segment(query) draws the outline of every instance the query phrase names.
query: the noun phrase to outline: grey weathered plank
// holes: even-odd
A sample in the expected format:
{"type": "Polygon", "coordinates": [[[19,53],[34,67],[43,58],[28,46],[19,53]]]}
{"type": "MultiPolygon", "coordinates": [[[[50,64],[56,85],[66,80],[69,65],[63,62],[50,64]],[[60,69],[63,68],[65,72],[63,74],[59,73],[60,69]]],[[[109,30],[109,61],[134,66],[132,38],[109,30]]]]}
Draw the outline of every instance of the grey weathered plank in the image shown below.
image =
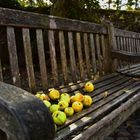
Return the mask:
{"type": "Polygon", "coordinates": [[[80,75],[83,80],[84,77],[84,69],[83,56],[82,52],[81,39],[80,33],[76,33],[76,38],[77,46],[77,50],[79,62],[80,71],[80,75]]]}
{"type": "Polygon", "coordinates": [[[98,69],[101,73],[102,69],[102,58],[100,45],[99,34],[96,34],[95,38],[96,40],[96,47],[97,55],[98,65],[98,69]]]}
{"type": "Polygon", "coordinates": [[[105,36],[103,35],[101,35],[101,42],[102,54],[103,58],[105,58],[106,48],[105,40],[105,36]]]}
{"type": "Polygon", "coordinates": [[[115,35],[118,36],[122,36],[136,38],[140,38],[140,34],[132,31],[123,30],[115,28],[114,31],[115,35]]]}
{"type": "Polygon", "coordinates": [[[67,82],[68,80],[68,72],[67,74],[68,71],[67,64],[66,51],[65,46],[64,33],[63,31],[59,31],[59,38],[60,48],[61,58],[62,70],[64,78],[64,81],[67,82]]]}
{"type": "Polygon", "coordinates": [[[109,96],[105,99],[101,99],[97,97],[101,96],[103,97],[103,95],[101,94],[98,96],[93,98],[98,100],[98,102],[94,102],[94,104],[88,109],[82,111],[82,113],[78,113],[80,114],[74,117],[67,120],[69,121],[66,122],[71,122],[66,128],[65,126],[65,130],[61,129],[63,130],[58,131],[58,138],[57,136],[56,140],[59,140],[63,138],[65,139],[69,136],[76,132],[77,131],[79,131],[80,133],[81,128],[87,125],[91,125],[91,124],[96,122],[98,117],[99,119],[101,114],[101,112],[104,113],[110,110],[114,105],[119,104],[126,98],[130,97],[133,93],[125,94],[124,91],[125,88],[129,88],[130,85],[130,88],[134,88],[139,83],[135,84],[137,83],[132,84],[132,81],[127,82],[123,83],[122,82],[121,86],[114,86],[114,89],[107,90],[110,96],[109,96]],[[86,121],[85,120],[83,124],[82,118],[86,118],[85,117],[87,118],[86,121]],[[74,122],[75,126],[77,127],[72,128],[73,124],[74,122]],[[77,120],[73,120],[73,123],[70,121],[73,119],[75,119],[77,120]],[[121,95],[122,97],[122,98],[120,97],[121,95]],[[77,119],[75,118],[79,118],[77,119]],[[118,88],[120,89],[117,89],[118,88]],[[79,117],[80,116],[82,117],[79,117]],[[61,134],[62,133],[64,134],[61,134]]]}
{"type": "Polygon", "coordinates": [[[69,54],[70,52],[69,56],[70,54],[70,59],[71,69],[72,79],[75,81],[77,78],[77,74],[76,70],[77,72],[76,65],[75,55],[74,48],[73,40],[73,36],[72,32],[68,32],[68,36],[69,48],[69,54]]]}
{"type": "Polygon", "coordinates": [[[95,44],[93,34],[91,32],[90,37],[90,42],[91,52],[92,60],[91,58],[92,62],[91,63],[95,74],[97,71],[96,62],[95,49],[95,44]]]}
{"type": "Polygon", "coordinates": [[[43,34],[41,29],[36,29],[37,46],[38,50],[39,62],[40,70],[41,74],[42,84],[44,88],[47,88],[48,84],[47,76],[48,78],[47,73],[46,62],[44,49],[43,34]]]}
{"type": "Polygon", "coordinates": [[[28,77],[28,81],[30,90],[34,89],[35,87],[35,79],[34,70],[32,56],[31,45],[30,38],[29,29],[28,28],[24,28],[22,29],[23,37],[23,41],[25,56],[26,66],[28,77]]]}
{"type": "Polygon", "coordinates": [[[112,50],[112,57],[115,58],[120,58],[118,59],[129,61],[140,62],[140,53],[136,53],[130,52],[131,53],[124,51],[118,51],[112,50]]]}
{"type": "Polygon", "coordinates": [[[53,30],[49,30],[48,33],[49,46],[50,54],[51,63],[52,71],[52,76],[54,83],[54,84],[58,84],[58,71],[57,66],[56,53],[55,46],[54,31],[53,30]]]}
{"type": "Polygon", "coordinates": [[[7,27],[7,36],[8,50],[9,51],[10,63],[12,75],[13,84],[20,87],[20,76],[18,64],[17,50],[16,45],[15,35],[14,28],[12,27],[7,27]]]}
{"type": "Polygon", "coordinates": [[[2,68],[1,59],[0,60],[0,81],[4,81],[3,80],[2,68]]]}
{"type": "MultiPolygon", "coordinates": [[[[80,140],[86,140],[84,139],[92,140],[94,136],[94,140],[100,140],[98,139],[102,140],[107,136],[112,133],[114,129],[115,129],[122,123],[135,111],[140,107],[140,92],[136,91],[134,92],[138,93],[135,95],[130,99],[126,102],[122,104],[119,108],[116,109],[112,112],[106,116],[94,125],[90,127],[85,131],[81,134],[80,140]],[[111,122],[111,126],[110,124],[111,122]]],[[[123,98],[119,99],[122,100],[122,99],[123,98]]]]}
{"type": "Polygon", "coordinates": [[[90,57],[89,50],[88,37],[87,33],[84,33],[83,35],[84,43],[84,47],[85,55],[86,63],[87,75],[90,76],[90,57]]]}
{"type": "Polygon", "coordinates": [[[7,9],[3,8],[0,8],[0,25],[7,25],[11,26],[26,27],[38,28],[51,29],[56,29],[61,30],[74,31],[89,32],[100,33],[107,34],[107,31],[105,26],[97,24],[93,23],[91,23],[83,21],[68,19],[61,18],[52,16],[49,16],[41,14],[34,13],[22,11],[16,10],[7,9]]]}

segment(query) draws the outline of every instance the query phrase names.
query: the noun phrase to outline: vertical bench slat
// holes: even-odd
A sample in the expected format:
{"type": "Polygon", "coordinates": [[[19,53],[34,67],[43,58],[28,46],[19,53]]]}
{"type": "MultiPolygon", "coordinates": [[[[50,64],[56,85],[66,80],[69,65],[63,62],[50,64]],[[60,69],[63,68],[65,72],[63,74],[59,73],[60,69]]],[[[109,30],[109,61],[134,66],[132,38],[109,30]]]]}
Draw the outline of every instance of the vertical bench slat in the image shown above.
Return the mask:
{"type": "Polygon", "coordinates": [[[139,47],[140,43],[139,45],[139,39],[137,37],[137,43],[136,41],[137,45],[137,52],[139,52],[139,47]]]}
{"type": "Polygon", "coordinates": [[[65,46],[64,35],[63,31],[59,31],[59,38],[60,48],[61,58],[62,70],[64,78],[64,81],[67,82],[68,80],[68,75],[67,70],[68,72],[67,66],[67,62],[66,53],[65,46]]]}
{"type": "Polygon", "coordinates": [[[136,49],[136,37],[134,40],[134,52],[136,53],[137,52],[136,49]]]}
{"type": "Polygon", "coordinates": [[[105,57],[105,48],[106,48],[105,44],[105,40],[104,35],[101,35],[101,41],[102,53],[104,59],[105,57]]]}
{"type": "Polygon", "coordinates": [[[89,55],[89,51],[88,38],[87,33],[84,33],[84,47],[85,53],[86,63],[86,67],[88,76],[90,76],[90,64],[89,55]]]}
{"type": "Polygon", "coordinates": [[[81,44],[81,40],[80,33],[76,33],[76,37],[77,47],[78,57],[79,61],[80,73],[81,78],[84,78],[84,66],[83,63],[84,65],[83,61],[82,48],[81,44]]]}
{"type": "Polygon", "coordinates": [[[43,34],[41,29],[37,29],[36,31],[37,45],[38,50],[39,62],[40,69],[42,82],[44,88],[47,88],[48,84],[47,78],[47,74],[46,63],[45,58],[44,45],[43,38],[43,34]]]}
{"type": "Polygon", "coordinates": [[[100,35],[96,34],[96,45],[97,51],[98,65],[98,69],[101,73],[102,69],[101,64],[102,63],[101,60],[102,56],[101,55],[100,44],[99,40],[99,36],[100,35]]]}
{"type": "Polygon", "coordinates": [[[127,36],[126,41],[127,51],[129,51],[129,45],[128,38],[127,36]]]}
{"type": "Polygon", "coordinates": [[[92,62],[92,66],[95,74],[97,72],[96,63],[95,49],[95,45],[94,38],[92,33],[90,33],[90,44],[91,50],[92,62]]]}
{"type": "Polygon", "coordinates": [[[22,29],[23,37],[23,41],[25,56],[26,66],[28,77],[28,81],[30,90],[33,90],[35,87],[35,78],[34,73],[33,62],[32,57],[31,44],[30,40],[29,29],[25,28],[22,29]]]}
{"type": "Polygon", "coordinates": [[[20,77],[18,63],[17,51],[16,46],[15,34],[14,29],[13,27],[7,27],[7,36],[8,48],[10,60],[10,63],[12,75],[13,84],[20,87],[20,77]]]}
{"type": "Polygon", "coordinates": [[[54,81],[54,85],[55,83],[57,86],[58,82],[58,73],[57,68],[56,53],[55,46],[54,31],[52,30],[48,30],[49,45],[50,55],[51,62],[52,72],[52,77],[54,81]]]}
{"type": "Polygon", "coordinates": [[[129,52],[131,52],[131,38],[129,37],[128,43],[129,41],[129,52]]]}
{"type": "Polygon", "coordinates": [[[69,47],[69,51],[70,55],[69,53],[70,57],[71,69],[72,78],[75,82],[77,79],[76,67],[75,54],[74,50],[73,37],[72,32],[68,32],[68,37],[69,47]]]}
{"type": "Polygon", "coordinates": [[[130,48],[131,48],[130,50],[132,53],[133,49],[133,42],[132,44],[133,39],[131,38],[130,38],[130,48]]]}
{"type": "Polygon", "coordinates": [[[0,81],[4,81],[3,80],[2,68],[1,59],[0,60],[0,81]]]}

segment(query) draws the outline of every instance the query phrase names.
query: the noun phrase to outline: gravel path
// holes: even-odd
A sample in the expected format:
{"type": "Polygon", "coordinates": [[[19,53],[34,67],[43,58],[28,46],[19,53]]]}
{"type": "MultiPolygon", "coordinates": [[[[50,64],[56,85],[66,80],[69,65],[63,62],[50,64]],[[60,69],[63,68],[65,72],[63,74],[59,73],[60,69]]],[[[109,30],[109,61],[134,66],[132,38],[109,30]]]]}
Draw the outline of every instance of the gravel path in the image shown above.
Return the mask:
{"type": "Polygon", "coordinates": [[[136,111],[133,115],[129,117],[127,121],[125,122],[119,127],[109,136],[105,139],[103,140],[140,140],[140,109],[136,111]]]}

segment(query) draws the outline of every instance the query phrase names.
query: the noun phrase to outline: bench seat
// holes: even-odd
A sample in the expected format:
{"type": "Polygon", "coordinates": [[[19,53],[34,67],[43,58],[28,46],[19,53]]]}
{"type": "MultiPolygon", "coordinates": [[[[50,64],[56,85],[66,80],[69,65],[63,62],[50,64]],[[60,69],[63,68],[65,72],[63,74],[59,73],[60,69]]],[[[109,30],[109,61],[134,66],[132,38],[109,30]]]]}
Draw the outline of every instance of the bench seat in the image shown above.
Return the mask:
{"type": "Polygon", "coordinates": [[[134,64],[132,65],[126,66],[122,69],[119,69],[118,72],[125,75],[133,77],[140,78],[140,64],[134,64]]]}
{"type": "MultiPolygon", "coordinates": [[[[93,105],[90,107],[85,109],[81,112],[76,114],[72,117],[68,119],[66,123],[62,126],[58,128],[55,138],[55,140],[64,140],[73,139],[75,140],[80,139],[78,140],[85,139],[93,139],[95,140],[100,138],[101,139],[108,135],[125,120],[120,118],[124,112],[125,116],[125,119],[140,106],[140,104],[135,105],[136,101],[140,102],[140,81],[138,81],[130,77],[116,73],[113,74],[109,75],[108,75],[95,82],[94,81],[95,87],[95,91],[88,94],[92,97],[93,101],[93,105]],[[102,135],[99,133],[104,133],[104,130],[107,134],[102,135]],[[111,116],[113,120],[108,120],[111,116]],[[122,113],[118,113],[121,109],[122,113]],[[106,120],[105,125],[103,122],[106,120]],[[131,109],[132,107],[132,103],[133,105],[133,109],[131,109]],[[109,130],[106,132],[105,130],[109,130]]],[[[82,89],[78,89],[81,90],[82,93],[82,89]]]]}

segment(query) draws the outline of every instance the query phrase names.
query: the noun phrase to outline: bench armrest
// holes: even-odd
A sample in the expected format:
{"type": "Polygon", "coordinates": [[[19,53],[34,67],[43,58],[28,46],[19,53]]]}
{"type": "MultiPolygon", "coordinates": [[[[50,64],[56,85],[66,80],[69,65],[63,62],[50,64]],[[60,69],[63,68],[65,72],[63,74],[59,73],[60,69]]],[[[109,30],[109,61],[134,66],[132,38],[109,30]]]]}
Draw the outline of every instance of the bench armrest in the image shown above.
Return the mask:
{"type": "Polygon", "coordinates": [[[138,53],[130,52],[132,53],[125,51],[112,50],[112,58],[117,58],[123,60],[136,62],[140,62],[140,53],[138,53]]]}

